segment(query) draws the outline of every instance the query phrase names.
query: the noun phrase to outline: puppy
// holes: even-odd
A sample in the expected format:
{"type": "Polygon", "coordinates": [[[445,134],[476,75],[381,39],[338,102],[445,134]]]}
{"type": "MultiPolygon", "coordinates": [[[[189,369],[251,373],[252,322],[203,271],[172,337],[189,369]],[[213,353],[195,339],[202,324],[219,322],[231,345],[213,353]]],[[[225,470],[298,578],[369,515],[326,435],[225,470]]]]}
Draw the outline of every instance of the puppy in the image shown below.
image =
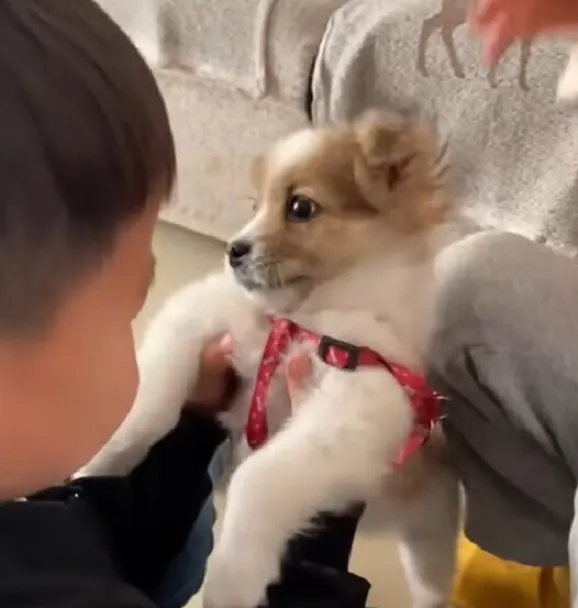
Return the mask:
{"type": "Polygon", "coordinates": [[[416,608],[445,606],[452,579],[458,516],[458,487],[435,431],[429,435],[439,413],[421,411],[433,398],[423,386],[424,361],[428,349],[434,306],[433,262],[452,208],[443,186],[444,166],[433,132],[424,125],[399,116],[369,113],[350,125],[304,130],[285,138],[256,163],[254,172],[259,202],[254,219],[229,243],[224,272],[189,286],[169,300],[151,326],[138,356],[142,381],[134,408],[109,444],[89,464],[82,474],[120,474],[132,468],[155,442],[177,423],[180,410],[196,377],[190,368],[208,338],[228,330],[236,344],[234,365],[245,386],[231,411],[221,418],[236,439],[239,465],[231,480],[220,540],[213,554],[205,586],[205,603],[212,608],[254,608],[265,600],[266,587],[278,578],[284,550],[292,536],[307,529],[320,511],[343,511],[353,504],[380,498],[384,522],[399,531],[402,558],[416,608]],[[298,396],[299,406],[291,417],[282,364],[304,350],[311,353],[314,374],[298,396]]]}

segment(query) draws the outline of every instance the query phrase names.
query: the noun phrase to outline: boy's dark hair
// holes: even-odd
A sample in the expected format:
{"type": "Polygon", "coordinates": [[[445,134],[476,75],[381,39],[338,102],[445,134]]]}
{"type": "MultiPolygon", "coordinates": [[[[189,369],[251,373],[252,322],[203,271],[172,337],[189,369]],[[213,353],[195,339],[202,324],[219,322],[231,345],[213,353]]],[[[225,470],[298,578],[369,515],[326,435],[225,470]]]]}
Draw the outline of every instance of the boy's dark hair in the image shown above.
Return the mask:
{"type": "Polygon", "coordinates": [[[0,337],[43,329],[50,321],[60,301],[73,281],[95,269],[111,252],[116,234],[122,226],[143,212],[151,200],[169,197],[175,177],[175,152],[166,109],[152,73],[128,38],[92,0],[0,0],[0,337]]]}

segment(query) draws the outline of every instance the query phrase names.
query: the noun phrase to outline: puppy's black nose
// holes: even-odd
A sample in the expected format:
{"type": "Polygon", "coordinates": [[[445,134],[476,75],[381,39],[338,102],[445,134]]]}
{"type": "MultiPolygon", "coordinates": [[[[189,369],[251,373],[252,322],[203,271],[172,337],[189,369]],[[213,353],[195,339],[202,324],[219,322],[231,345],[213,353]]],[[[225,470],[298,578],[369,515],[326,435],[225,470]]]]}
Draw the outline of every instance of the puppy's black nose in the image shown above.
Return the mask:
{"type": "Polygon", "coordinates": [[[233,242],[229,245],[228,252],[229,263],[233,269],[239,267],[250,254],[252,249],[252,245],[249,241],[243,240],[238,240],[233,242]]]}

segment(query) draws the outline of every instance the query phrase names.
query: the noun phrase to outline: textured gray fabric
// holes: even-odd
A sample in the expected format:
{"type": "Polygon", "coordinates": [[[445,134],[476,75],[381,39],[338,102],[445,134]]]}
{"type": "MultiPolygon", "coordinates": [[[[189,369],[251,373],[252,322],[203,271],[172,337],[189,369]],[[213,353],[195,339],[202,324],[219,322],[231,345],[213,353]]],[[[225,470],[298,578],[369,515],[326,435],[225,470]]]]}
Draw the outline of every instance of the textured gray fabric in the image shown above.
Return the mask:
{"type": "Polygon", "coordinates": [[[467,493],[467,533],[474,542],[494,555],[531,565],[559,565],[568,563],[567,543],[574,510],[573,504],[578,467],[578,268],[571,260],[547,248],[512,234],[480,233],[451,246],[440,255],[438,272],[440,301],[439,320],[432,356],[432,383],[449,398],[445,430],[467,493]]]}
{"type": "Polygon", "coordinates": [[[567,49],[565,45],[551,42],[537,42],[530,47],[512,49],[493,75],[482,65],[479,42],[469,37],[465,24],[467,0],[351,0],[331,18],[317,61],[313,83],[313,117],[316,122],[337,121],[354,116],[369,106],[418,106],[438,115],[440,129],[449,139],[455,192],[467,215],[480,226],[513,231],[557,246],[568,245],[572,252],[578,243],[578,109],[557,104],[555,99],[557,79],[566,63],[567,49]]]}

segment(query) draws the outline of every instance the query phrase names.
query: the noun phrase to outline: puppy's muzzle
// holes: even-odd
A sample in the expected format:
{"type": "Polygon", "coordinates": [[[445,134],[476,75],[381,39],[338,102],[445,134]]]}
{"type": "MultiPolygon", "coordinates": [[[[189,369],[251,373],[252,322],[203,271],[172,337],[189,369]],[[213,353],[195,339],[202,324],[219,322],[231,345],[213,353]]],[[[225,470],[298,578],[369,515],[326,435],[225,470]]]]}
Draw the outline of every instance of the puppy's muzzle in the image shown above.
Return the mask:
{"type": "Polygon", "coordinates": [[[250,241],[242,239],[238,239],[231,242],[227,250],[228,263],[233,270],[237,270],[246,265],[251,256],[253,247],[250,241]]]}

